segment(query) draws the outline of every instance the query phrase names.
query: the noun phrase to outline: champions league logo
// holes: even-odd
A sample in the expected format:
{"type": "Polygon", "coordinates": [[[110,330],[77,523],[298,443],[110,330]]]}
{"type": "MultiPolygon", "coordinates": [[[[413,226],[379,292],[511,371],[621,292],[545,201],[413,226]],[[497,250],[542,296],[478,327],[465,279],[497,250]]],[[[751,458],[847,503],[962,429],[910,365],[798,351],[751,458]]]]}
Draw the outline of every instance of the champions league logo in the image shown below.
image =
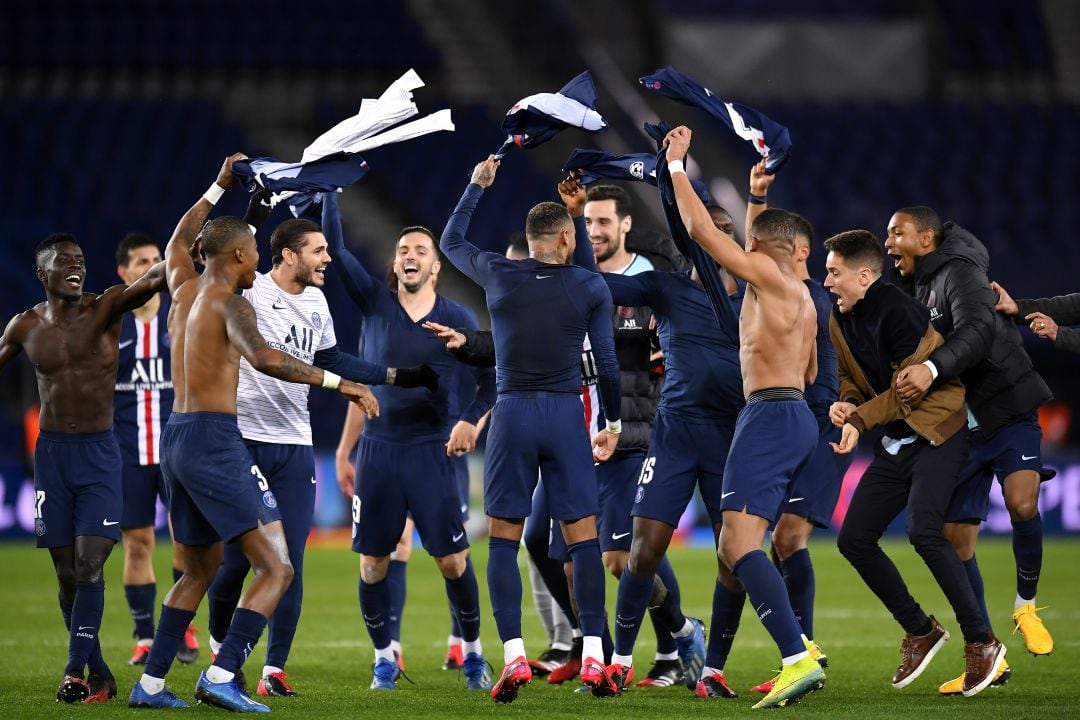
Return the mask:
{"type": "Polygon", "coordinates": [[[263,493],[263,501],[265,505],[269,508],[274,509],[277,505],[276,498],[272,491],[268,490],[263,493]]]}
{"type": "Polygon", "coordinates": [[[644,163],[640,161],[634,161],[629,167],[629,171],[630,175],[639,180],[642,180],[644,176],[644,163]]]}

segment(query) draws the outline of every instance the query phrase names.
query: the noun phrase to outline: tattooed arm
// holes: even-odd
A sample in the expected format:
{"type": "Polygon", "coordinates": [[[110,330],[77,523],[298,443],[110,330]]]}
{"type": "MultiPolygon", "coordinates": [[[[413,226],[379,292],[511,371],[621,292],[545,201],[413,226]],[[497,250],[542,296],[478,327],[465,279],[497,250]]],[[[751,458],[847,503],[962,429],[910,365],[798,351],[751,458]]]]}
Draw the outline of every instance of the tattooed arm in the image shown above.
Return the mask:
{"type": "MultiPolygon", "coordinates": [[[[204,196],[197,201],[180,220],[165,250],[165,270],[169,292],[173,293],[188,280],[198,276],[193,257],[197,255],[196,242],[200,231],[213,206],[204,196]]],[[[231,172],[234,161],[248,157],[242,153],[236,153],[225,159],[215,183],[223,189],[228,189],[235,181],[231,172]]]]}

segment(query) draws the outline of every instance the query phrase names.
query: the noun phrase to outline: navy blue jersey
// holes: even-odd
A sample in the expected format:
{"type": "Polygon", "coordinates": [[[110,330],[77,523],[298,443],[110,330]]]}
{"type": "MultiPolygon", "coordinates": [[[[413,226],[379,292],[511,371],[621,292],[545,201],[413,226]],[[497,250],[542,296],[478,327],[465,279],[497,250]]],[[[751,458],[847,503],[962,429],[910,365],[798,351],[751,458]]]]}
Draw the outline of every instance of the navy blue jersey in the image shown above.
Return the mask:
{"type": "Polygon", "coordinates": [[[824,287],[822,283],[811,278],[804,280],[816,308],[817,320],[816,348],[817,354],[817,375],[815,381],[805,389],[805,399],[810,408],[818,419],[827,417],[832,403],[837,402],[839,391],[838,364],[836,353],[830,338],[829,325],[833,304],[833,297],[824,287]]]}
{"type": "Polygon", "coordinates": [[[152,465],[160,463],[160,436],[172,410],[174,395],[171,377],[171,363],[167,319],[170,305],[168,296],[161,293],[161,305],[157,314],[148,323],[137,320],[132,312],[123,315],[119,343],[119,359],[114,404],[114,429],[125,465],[152,465]]]}
{"type": "Polygon", "coordinates": [[[721,331],[711,302],[704,288],[691,280],[688,273],[650,271],[633,276],[606,273],[601,275],[610,287],[615,304],[636,306],[646,305],[652,308],[657,318],[657,330],[666,365],[658,411],[692,422],[734,422],[744,404],[739,354],[737,320],[741,296],[732,299],[732,313],[722,313],[736,325],[721,331]]]}
{"type": "Polygon", "coordinates": [[[403,388],[387,385],[370,386],[381,407],[379,416],[367,420],[365,436],[391,443],[447,441],[451,426],[460,419],[476,424],[495,401],[494,371],[490,368],[469,368],[477,388],[474,399],[455,418],[449,415],[449,399],[455,371],[461,364],[434,334],[422,327],[424,322],[431,321],[451,327],[477,328],[477,321],[472,312],[462,305],[437,294],[431,313],[415,322],[400,304],[397,294],[389,289],[384,282],[370,275],[345,246],[335,199],[330,192],[328,202],[324,199],[323,228],[334,261],[329,265],[337,273],[364,317],[361,339],[361,356],[363,360],[386,367],[404,368],[427,364],[440,376],[438,389],[434,392],[426,388],[403,388]]]}
{"type": "Polygon", "coordinates": [[[572,265],[547,264],[533,259],[512,261],[499,254],[482,251],[465,240],[469,221],[483,191],[478,185],[470,184],[449,219],[440,241],[440,248],[456,267],[484,288],[491,319],[496,358],[498,392],[552,392],[578,395],[581,391],[582,378],[580,366],[583,343],[588,333],[596,364],[601,398],[607,419],[618,420],[620,411],[619,372],[614,350],[611,293],[597,273],[572,265]]]}

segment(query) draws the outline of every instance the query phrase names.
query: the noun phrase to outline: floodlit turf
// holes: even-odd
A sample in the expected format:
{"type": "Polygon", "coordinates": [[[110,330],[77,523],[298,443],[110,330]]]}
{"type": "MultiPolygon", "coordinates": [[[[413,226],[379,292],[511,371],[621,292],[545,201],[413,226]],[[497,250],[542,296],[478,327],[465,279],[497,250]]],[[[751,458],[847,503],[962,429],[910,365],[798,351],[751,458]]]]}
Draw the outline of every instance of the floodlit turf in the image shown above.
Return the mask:
{"type": "MultiPolygon", "coordinates": [[[[755,697],[745,690],[768,677],[778,662],[777,653],[748,606],[728,667],[728,682],[742,695],[736,700],[697,699],[682,686],[655,690],[634,689],[619,698],[601,700],[538,680],[524,689],[513,705],[495,706],[487,692],[466,692],[458,673],[440,671],[448,625],[444,586],[428,556],[416,551],[409,568],[409,591],[403,637],[408,674],[416,684],[401,679],[397,692],[370,692],[372,651],[357,608],[357,558],[347,550],[311,549],[307,556],[304,611],[288,671],[300,697],[268,700],[279,717],[312,718],[351,717],[393,718],[580,717],[660,718],[699,717],[750,713],[755,697]]],[[[899,660],[900,630],[836,551],[830,537],[823,536],[810,547],[817,570],[817,638],[829,657],[826,688],[794,707],[774,712],[807,717],[850,718],[1080,718],[1075,678],[1080,610],[1080,541],[1048,541],[1039,604],[1050,606],[1041,614],[1057,642],[1054,655],[1036,659],[1025,653],[1020,635],[1012,636],[1013,560],[1008,541],[984,541],[977,554],[986,579],[994,624],[1007,646],[1014,679],[1006,688],[987,690],[972,699],[936,696],[937,685],[962,671],[962,644],[956,622],[925,568],[906,543],[896,540],[887,546],[924,607],[942,621],[954,637],[921,678],[903,691],[893,690],[888,682],[899,660]]],[[[55,599],[55,584],[47,553],[25,545],[0,545],[0,670],[0,717],[224,717],[224,711],[200,707],[185,711],[136,711],[126,708],[127,697],[141,670],[128,667],[131,623],[122,593],[120,550],[108,563],[104,648],[120,686],[120,695],[107,705],[61,707],[53,699],[67,655],[67,639],[55,599]]],[[[715,561],[706,549],[679,549],[672,552],[687,612],[708,618],[715,561]]],[[[486,543],[479,543],[477,565],[483,599],[483,641],[496,672],[503,663],[484,583],[486,543]]],[[[175,664],[167,683],[178,695],[190,701],[197,674],[207,664],[204,631],[204,655],[194,667],[175,664]]],[[[533,656],[544,650],[544,639],[526,590],[525,628],[527,647],[533,656]]],[[[636,657],[639,674],[648,670],[653,649],[652,630],[645,628],[636,657]]],[[[247,664],[250,678],[258,675],[265,655],[262,643],[247,664]]],[[[158,550],[158,578],[168,577],[167,556],[158,550]]],[[[614,603],[614,582],[609,583],[609,613],[614,603]]],[[[206,628],[205,603],[196,625],[206,628]]],[[[167,584],[160,582],[159,603],[167,584]]]]}

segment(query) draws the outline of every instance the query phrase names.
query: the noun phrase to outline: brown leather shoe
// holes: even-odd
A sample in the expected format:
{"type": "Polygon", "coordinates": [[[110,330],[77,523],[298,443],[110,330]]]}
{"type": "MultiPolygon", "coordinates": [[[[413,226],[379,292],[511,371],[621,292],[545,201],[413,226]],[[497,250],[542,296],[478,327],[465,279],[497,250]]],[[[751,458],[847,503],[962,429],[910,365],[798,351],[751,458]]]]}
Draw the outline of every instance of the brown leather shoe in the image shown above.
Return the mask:
{"type": "Polygon", "coordinates": [[[965,643],[965,654],[966,668],[963,685],[963,693],[964,697],[970,697],[980,692],[991,684],[1006,653],[1006,647],[990,632],[990,643],[965,643]]]}
{"type": "Polygon", "coordinates": [[[928,665],[930,660],[935,656],[949,638],[949,634],[934,617],[930,615],[931,631],[924,635],[906,634],[902,641],[901,648],[902,662],[892,679],[892,686],[897,689],[902,689],[918,678],[928,665]]]}

